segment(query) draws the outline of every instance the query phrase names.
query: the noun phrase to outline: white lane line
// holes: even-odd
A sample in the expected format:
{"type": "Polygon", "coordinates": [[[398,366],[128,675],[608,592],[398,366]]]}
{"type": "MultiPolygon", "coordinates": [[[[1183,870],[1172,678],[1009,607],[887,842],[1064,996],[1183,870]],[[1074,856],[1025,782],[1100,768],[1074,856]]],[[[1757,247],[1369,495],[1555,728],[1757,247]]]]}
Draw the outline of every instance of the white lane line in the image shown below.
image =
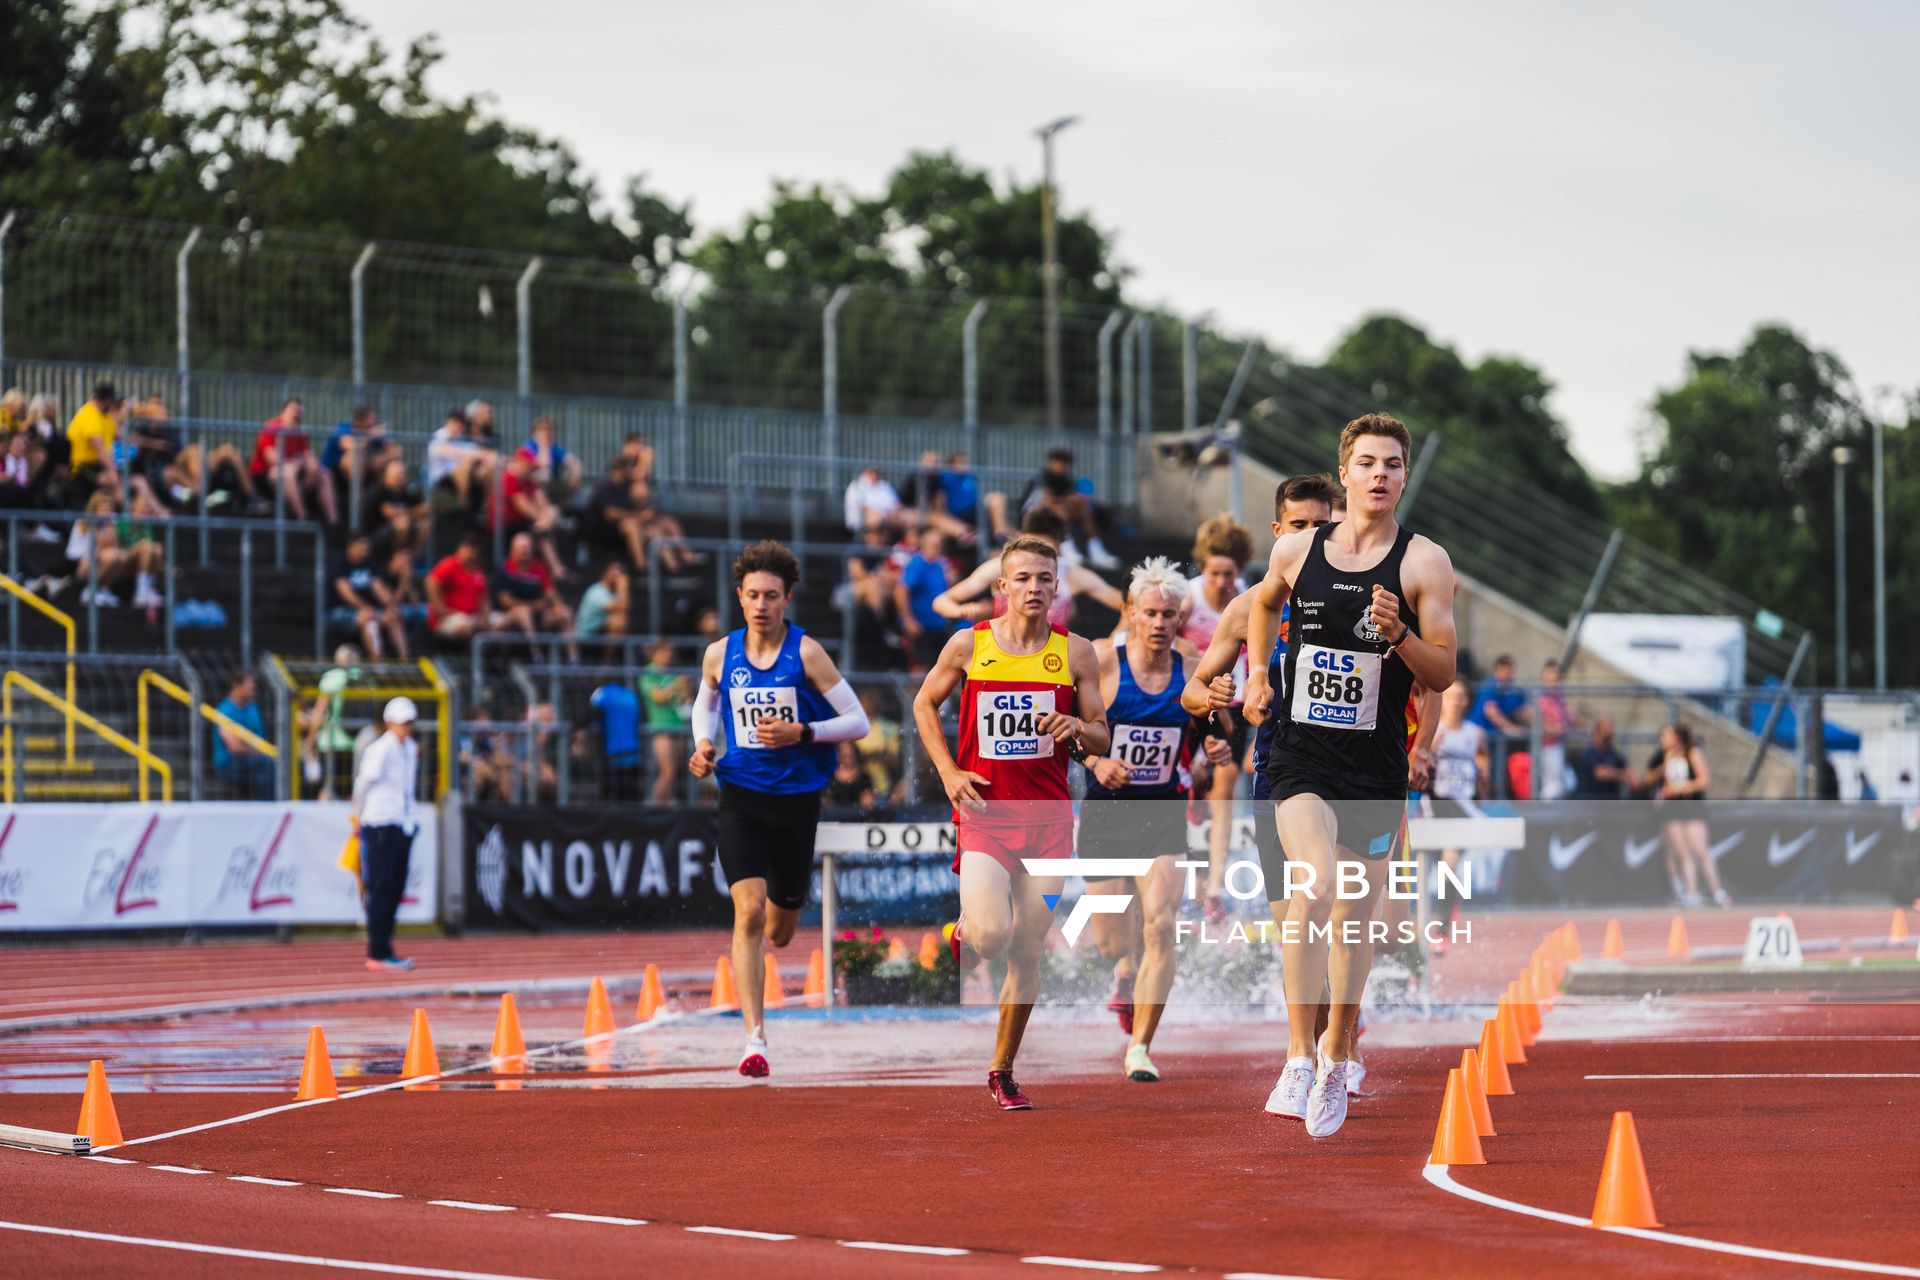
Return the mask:
{"type": "Polygon", "coordinates": [[[795,1240],[796,1236],[789,1234],[764,1232],[740,1229],[706,1226],[689,1226],[684,1229],[690,1232],[780,1242],[795,1240]]]}
{"type": "Polygon", "coordinates": [[[146,1167],[154,1170],[193,1175],[207,1175],[213,1171],[203,1169],[179,1166],[168,1164],[152,1164],[146,1167]]]}
{"type": "Polygon", "coordinates": [[[1610,1045],[1619,1044],[1720,1043],[1861,1042],[1891,1041],[1896,1042],[1920,1041],[1920,1035],[1897,1034],[1775,1035],[1751,1034],[1726,1035],[1634,1036],[1612,1038],[1598,1043],[1610,1045]]]}
{"type": "Polygon", "coordinates": [[[252,1175],[230,1175],[227,1180],[258,1185],[277,1187],[293,1187],[302,1185],[300,1182],[252,1175]]]}
{"type": "MultiPolygon", "coordinates": [[[[460,1075],[490,1070],[496,1060],[489,1056],[470,1064],[438,1073],[407,1078],[383,1084],[343,1092],[339,1097],[290,1102],[223,1119],[129,1140],[120,1146],[141,1145],[233,1125],[309,1107],[330,1104],[436,1082],[460,1075]]],[[[663,1023],[656,1019],[618,1029],[614,1032],[562,1042],[527,1051],[523,1058],[532,1059],[559,1054],[596,1042],[632,1032],[658,1028],[663,1023]]],[[[720,1010],[703,1010],[679,1016],[691,1017],[724,1012],[720,1010]]],[[[117,1147],[100,1147],[101,1151],[121,1149],[117,1147]]]]}
{"type": "MultiPolygon", "coordinates": [[[[1619,1227],[1602,1229],[1616,1235],[1626,1235],[1669,1244],[1738,1256],[1837,1270],[1920,1279],[1920,1268],[1865,1262],[1740,1245],[1653,1229],[1619,1227]]],[[[1448,1166],[1428,1164],[1422,1174],[1428,1182],[1444,1191],[1481,1204],[1557,1223],[1593,1230],[1589,1219],[1539,1208],[1508,1200],[1463,1185],[1453,1180],[1448,1166]]]]}
{"type": "Polygon", "coordinates": [[[1222,1280],[1325,1280],[1327,1278],[1302,1275],[1253,1272],[1236,1272],[1225,1275],[1222,1280]]]}
{"type": "Polygon", "coordinates": [[[101,1155],[88,1155],[87,1159],[101,1163],[125,1165],[131,1165],[139,1163],[130,1159],[101,1155]]]}
{"type": "Polygon", "coordinates": [[[1133,1274],[1154,1273],[1162,1269],[1156,1265],[1090,1260],[1042,1255],[1021,1258],[1022,1263],[1133,1274]]]}
{"type": "Polygon", "coordinates": [[[373,1199],[399,1199],[404,1198],[397,1193],[391,1193],[372,1190],[336,1187],[326,1187],[320,1189],[326,1193],[373,1199]]]}
{"type": "Polygon", "coordinates": [[[238,1248],[159,1238],[133,1236],[0,1220],[0,1229],[76,1239],[286,1264],[450,1280],[530,1280],[526,1277],[488,1273],[238,1248]]]}
{"type": "Polygon", "coordinates": [[[966,1255],[969,1251],[963,1248],[913,1245],[871,1241],[853,1241],[843,1240],[838,1242],[841,1246],[856,1249],[931,1256],[953,1257],[966,1255]]]}
{"type": "Polygon", "coordinates": [[[429,1200],[430,1205],[482,1212],[516,1212],[516,1206],[445,1199],[429,1200]]]}
{"type": "Polygon", "coordinates": [[[1754,1073],[1672,1073],[1650,1074],[1588,1074],[1582,1078],[1589,1081],[1676,1081],[1699,1080],[1815,1080],[1920,1079],[1920,1072],[1802,1073],[1754,1073]]]}
{"type": "Polygon", "coordinates": [[[548,1216],[554,1219],[608,1225],[633,1226],[648,1225],[646,1220],[613,1216],[563,1212],[552,1212],[548,1216]]]}

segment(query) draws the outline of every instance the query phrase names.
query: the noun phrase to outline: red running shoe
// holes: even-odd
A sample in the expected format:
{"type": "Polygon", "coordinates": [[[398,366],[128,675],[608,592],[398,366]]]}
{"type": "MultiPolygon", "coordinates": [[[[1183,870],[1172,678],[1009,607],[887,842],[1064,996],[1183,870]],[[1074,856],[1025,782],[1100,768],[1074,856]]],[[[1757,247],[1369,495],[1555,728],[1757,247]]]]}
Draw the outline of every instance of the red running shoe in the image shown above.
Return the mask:
{"type": "Polygon", "coordinates": [[[962,963],[963,941],[964,911],[957,918],[950,932],[948,940],[951,954],[956,967],[960,967],[962,963]]]}
{"type": "Polygon", "coordinates": [[[1014,1081],[1010,1070],[989,1071],[988,1078],[988,1087],[990,1095],[1002,1110],[1012,1111],[1032,1109],[1034,1104],[1014,1081]]]}
{"type": "Polygon", "coordinates": [[[770,1065],[766,1055],[767,1043],[762,1037],[749,1040],[739,1064],[738,1071],[744,1077],[759,1079],[770,1075],[770,1065]]]}
{"type": "Polygon", "coordinates": [[[1134,1007],[1132,997],[1135,978],[1131,975],[1122,975],[1116,967],[1113,976],[1106,1008],[1116,1014],[1121,1030],[1130,1037],[1133,1029],[1134,1007]]]}

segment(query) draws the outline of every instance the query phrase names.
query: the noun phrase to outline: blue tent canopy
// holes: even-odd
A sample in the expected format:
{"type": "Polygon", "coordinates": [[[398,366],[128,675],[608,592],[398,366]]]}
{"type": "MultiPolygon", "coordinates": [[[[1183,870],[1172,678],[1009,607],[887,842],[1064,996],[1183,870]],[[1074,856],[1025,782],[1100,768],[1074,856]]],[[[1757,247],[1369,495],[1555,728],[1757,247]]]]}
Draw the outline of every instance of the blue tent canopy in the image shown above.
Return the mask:
{"type": "MultiPolygon", "coordinates": [[[[1823,723],[1824,750],[1829,753],[1838,752],[1858,752],[1861,746],[1861,737],[1857,734],[1826,719],[1823,723]]],[[[1793,701],[1788,701],[1783,707],[1773,735],[1773,744],[1792,749],[1798,742],[1797,714],[1793,701]]],[[[1772,704],[1765,700],[1757,700],[1749,704],[1749,729],[1757,736],[1764,731],[1767,717],[1772,704]]],[[[1767,678],[1763,687],[1777,688],[1779,683],[1776,678],[1767,678]]]]}

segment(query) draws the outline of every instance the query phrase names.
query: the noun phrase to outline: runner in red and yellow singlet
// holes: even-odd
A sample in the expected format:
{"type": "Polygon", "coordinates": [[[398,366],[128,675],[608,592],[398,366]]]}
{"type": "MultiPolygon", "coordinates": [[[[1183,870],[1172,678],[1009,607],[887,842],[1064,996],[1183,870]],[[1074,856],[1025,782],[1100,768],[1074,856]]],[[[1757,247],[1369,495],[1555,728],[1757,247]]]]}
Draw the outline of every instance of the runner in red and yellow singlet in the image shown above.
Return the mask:
{"type": "Polygon", "coordinates": [[[999,589],[1010,603],[1006,613],[949,639],[914,699],[915,722],[924,746],[954,806],[962,911],[952,939],[957,960],[963,944],[985,959],[1007,958],[989,1092],[1002,1109],[1023,1110],[1033,1105],[1012,1078],[1012,1066],[1038,991],[1041,958],[1052,914],[1044,896],[1059,894],[1062,877],[1035,878],[1021,865],[1024,858],[1071,858],[1073,819],[1067,783],[1067,762],[1110,747],[1096,656],[1090,641],[1053,626],[1047,617],[1058,589],[1058,551],[1044,540],[1021,535],[1001,552],[999,589]],[[956,690],[961,690],[959,755],[950,752],[939,711],[956,690]]]}

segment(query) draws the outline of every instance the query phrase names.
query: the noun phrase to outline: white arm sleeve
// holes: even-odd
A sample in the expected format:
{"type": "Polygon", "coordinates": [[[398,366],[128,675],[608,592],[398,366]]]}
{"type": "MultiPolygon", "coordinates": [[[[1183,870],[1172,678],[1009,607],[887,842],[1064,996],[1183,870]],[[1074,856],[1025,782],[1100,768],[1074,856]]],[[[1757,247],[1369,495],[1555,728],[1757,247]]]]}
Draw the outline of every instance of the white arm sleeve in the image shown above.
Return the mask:
{"type": "Polygon", "coordinates": [[[870,723],[856,693],[844,678],[823,694],[837,715],[811,724],[816,742],[831,743],[860,740],[870,732],[870,723]]]}
{"type": "Polygon", "coordinates": [[[702,680],[692,710],[691,722],[695,743],[705,740],[718,741],[720,726],[718,711],[719,705],[719,691],[702,680]]]}

